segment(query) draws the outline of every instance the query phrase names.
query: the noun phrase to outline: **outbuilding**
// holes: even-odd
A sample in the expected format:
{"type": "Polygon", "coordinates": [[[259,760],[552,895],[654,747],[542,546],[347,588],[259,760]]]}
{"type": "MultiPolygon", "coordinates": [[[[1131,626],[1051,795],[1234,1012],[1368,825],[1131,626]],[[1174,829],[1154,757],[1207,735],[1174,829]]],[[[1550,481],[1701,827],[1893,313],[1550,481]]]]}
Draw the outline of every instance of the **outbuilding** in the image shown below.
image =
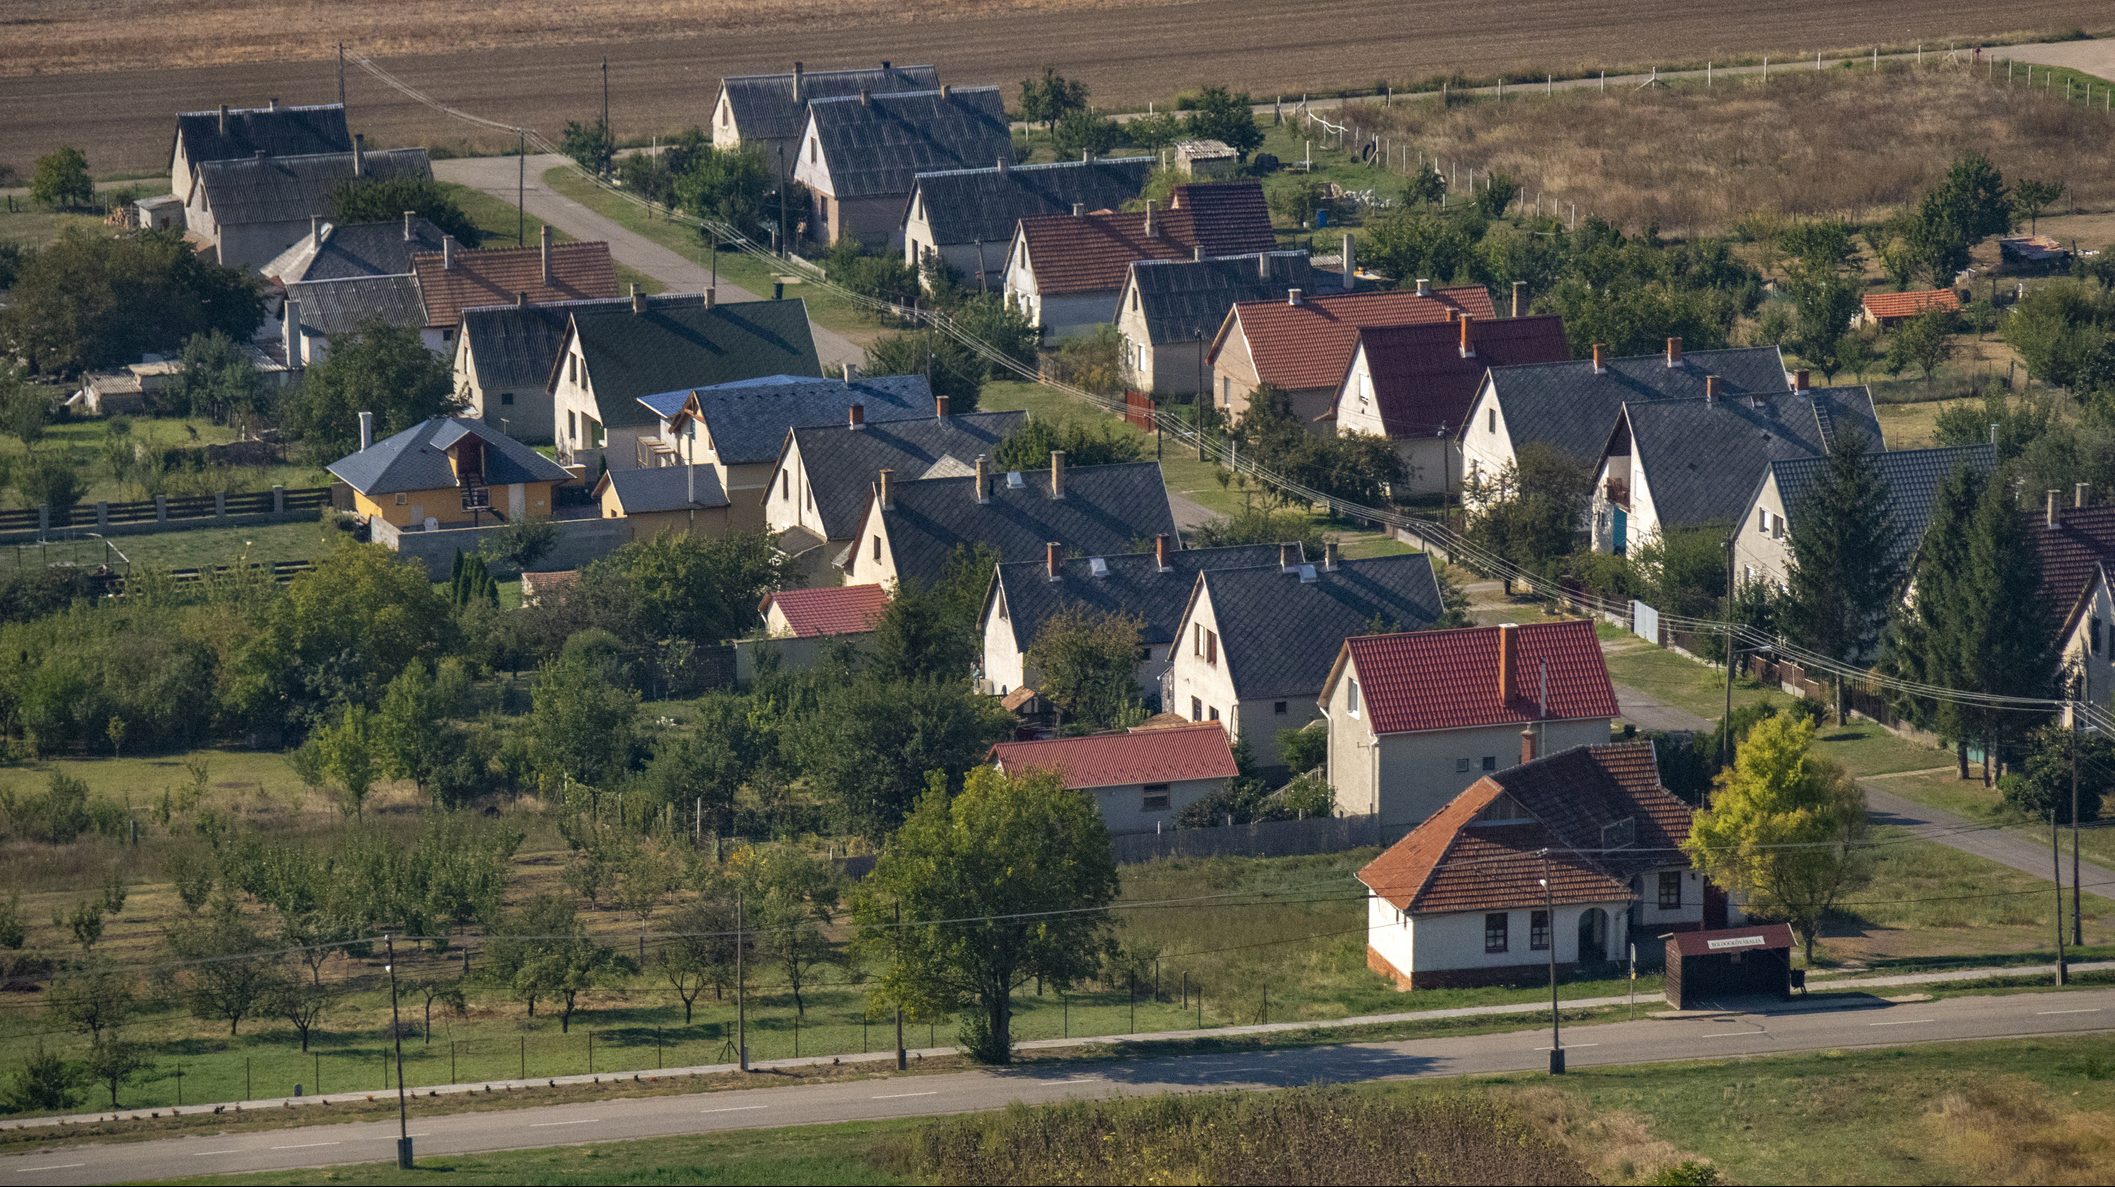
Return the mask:
{"type": "Polygon", "coordinates": [[[1755,996],[1789,997],[1792,986],[1791,951],[1794,937],[1789,925],[1779,923],[1733,929],[1677,932],[1666,937],[1665,993],[1668,1001],[1678,1009],[1710,1008],[1723,999],[1755,996]]]}

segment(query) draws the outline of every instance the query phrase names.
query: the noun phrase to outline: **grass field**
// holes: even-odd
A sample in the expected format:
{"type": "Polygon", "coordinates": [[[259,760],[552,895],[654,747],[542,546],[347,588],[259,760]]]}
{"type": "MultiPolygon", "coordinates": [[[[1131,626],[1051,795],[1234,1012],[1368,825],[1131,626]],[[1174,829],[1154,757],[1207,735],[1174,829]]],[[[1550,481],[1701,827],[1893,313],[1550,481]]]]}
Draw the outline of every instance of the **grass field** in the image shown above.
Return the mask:
{"type": "MultiPolygon", "coordinates": [[[[86,482],[82,502],[127,501],[148,497],[138,484],[118,480],[107,453],[111,421],[100,418],[60,421],[49,426],[35,447],[40,454],[60,454],[72,460],[86,482]]],[[[264,490],[273,486],[304,487],[328,484],[329,476],[318,468],[294,462],[276,465],[202,467],[198,469],[172,469],[164,476],[163,493],[175,495],[264,490]]],[[[234,429],[204,419],[172,417],[126,417],[134,448],[161,449],[229,443],[237,438],[234,429]]],[[[0,466],[18,465],[27,452],[20,439],[11,437],[0,438],[0,466]]],[[[23,506],[19,492],[10,487],[0,491],[0,507],[23,506]]]]}

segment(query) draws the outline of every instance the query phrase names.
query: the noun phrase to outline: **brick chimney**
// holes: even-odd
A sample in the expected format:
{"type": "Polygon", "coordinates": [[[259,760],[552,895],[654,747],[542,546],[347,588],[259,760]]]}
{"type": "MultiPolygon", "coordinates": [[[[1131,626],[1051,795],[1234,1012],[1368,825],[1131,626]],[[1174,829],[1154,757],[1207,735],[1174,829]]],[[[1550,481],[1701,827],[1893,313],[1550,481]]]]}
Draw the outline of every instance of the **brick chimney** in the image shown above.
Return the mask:
{"type": "Polygon", "coordinates": [[[1353,291],[1356,283],[1355,247],[1353,237],[1347,232],[1342,239],[1341,287],[1345,292],[1353,291]]]}
{"type": "Polygon", "coordinates": [[[1606,347],[1605,343],[1595,342],[1592,346],[1592,372],[1597,375],[1606,373],[1605,353],[1606,347]]]}
{"type": "Polygon", "coordinates": [[[996,160],[996,165],[997,171],[1002,175],[1007,175],[1010,171],[1010,161],[1009,157],[1005,155],[1001,155],[996,160]]]}
{"type": "Polygon", "coordinates": [[[1459,351],[1460,357],[1467,359],[1475,357],[1475,351],[1472,339],[1473,316],[1464,310],[1459,317],[1459,351]]]}
{"type": "Polygon", "coordinates": [[[443,270],[452,270],[454,266],[455,238],[451,235],[444,235],[442,242],[443,270]]]}
{"type": "Polygon", "coordinates": [[[1290,542],[1281,542],[1279,560],[1281,571],[1290,572],[1296,569],[1301,562],[1300,545],[1290,542]]]}
{"type": "Polygon", "coordinates": [[[1537,746],[1536,731],[1533,725],[1522,729],[1520,737],[1520,764],[1524,765],[1535,761],[1537,754],[1537,746]]]}
{"type": "Polygon", "coordinates": [[[704,292],[704,307],[707,309],[713,309],[716,305],[716,287],[708,286],[704,292]]]}
{"type": "Polygon", "coordinates": [[[525,308],[529,305],[528,298],[528,294],[526,290],[519,290],[516,295],[517,299],[516,304],[517,308],[525,308]]]}
{"type": "Polygon", "coordinates": [[[229,108],[227,104],[220,104],[218,111],[218,125],[219,135],[227,136],[229,108]]]}
{"type": "Polygon", "coordinates": [[[1328,538],[1324,543],[1323,570],[1328,571],[1335,571],[1339,568],[1340,558],[1339,542],[1334,538],[1328,538]]]}
{"type": "Polygon", "coordinates": [[[947,419],[951,412],[951,398],[945,394],[936,394],[935,399],[935,414],[937,419],[947,419]]]}
{"type": "Polygon", "coordinates": [[[2059,520],[2059,509],[2060,491],[2056,489],[2046,490],[2045,513],[2045,523],[2047,527],[2054,528],[2058,526],[2059,520]]]}
{"type": "Polygon", "coordinates": [[[553,234],[551,227],[546,223],[540,230],[539,242],[541,283],[547,288],[553,284],[553,266],[552,262],[553,234]]]}
{"type": "Polygon", "coordinates": [[[880,65],[880,71],[884,74],[888,74],[892,68],[892,64],[890,60],[881,60],[880,65]]]}
{"type": "Polygon", "coordinates": [[[268,99],[268,110],[275,112],[279,109],[279,101],[278,97],[274,96],[268,99]]]}
{"type": "Polygon", "coordinates": [[[1266,280],[1270,278],[1270,255],[1266,252],[1259,252],[1257,256],[1257,277],[1259,281],[1266,280]]]}
{"type": "Polygon", "coordinates": [[[987,456],[980,453],[975,460],[975,477],[974,498],[979,505],[990,503],[989,463],[987,456]]]}
{"type": "Polygon", "coordinates": [[[893,489],[893,482],[894,472],[892,468],[883,467],[879,470],[878,479],[879,500],[883,510],[894,510],[893,489]]]}
{"type": "Polygon", "coordinates": [[[1678,366],[1682,360],[1682,339],[1678,337],[1669,337],[1666,341],[1666,366],[1671,369],[1678,366]]]}
{"type": "Polygon", "coordinates": [[[1081,202],[1074,202],[1072,205],[1072,214],[1075,218],[1084,217],[1086,211],[1085,204],[1081,202]]]}
{"type": "Polygon", "coordinates": [[[950,100],[952,95],[952,84],[944,83],[939,88],[941,97],[943,101],[950,100]]]}
{"type": "Polygon", "coordinates": [[[1526,282],[1517,280],[1511,283],[1511,292],[1510,317],[1517,319],[1525,315],[1527,305],[1526,298],[1526,282]]]}
{"type": "Polygon", "coordinates": [[[861,88],[858,93],[858,99],[862,107],[866,107],[871,105],[871,95],[869,90],[865,88],[861,88]]]}
{"type": "Polygon", "coordinates": [[[1052,450],[1050,456],[1050,483],[1052,500],[1064,498],[1066,453],[1062,450],[1052,450]]]}
{"type": "Polygon", "coordinates": [[[356,178],[365,177],[364,142],[364,133],[355,133],[353,137],[353,173],[356,178]]]}
{"type": "Polygon", "coordinates": [[[847,428],[853,430],[860,430],[864,424],[864,412],[863,403],[855,402],[849,405],[847,413],[847,428]]]}
{"type": "Polygon", "coordinates": [[[844,383],[851,384],[859,378],[859,373],[856,365],[850,362],[841,363],[841,378],[844,383]]]}
{"type": "Polygon", "coordinates": [[[1804,367],[1795,370],[1793,377],[1793,391],[1798,392],[1807,392],[1810,388],[1810,371],[1804,367]]]}
{"type": "Polygon", "coordinates": [[[1155,535],[1154,546],[1154,552],[1157,570],[1164,573],[1172,571],[1173,567],[1170,560],[1171,538],[1168,533],[1160,533],[1155,535]]]}
{"type": "Polygon", "coordinates": [[[1710,374],[1705,377],[1705,398],[1708,405],[1716,402],[1720,394],[1720,377],[1715,374],[1710,374]]]}
{"type": "Polygon", "coordinates": [[[1062,572],[1062,546],[1059,542],[1051,541],[1046,543],[1046,571],[1049,580],[1054,582],[1060,579],[1062,572]]]}
{"type": "Polygon", "coordinates": [[[2075,483],[2074,492],[2074,508],[2082,509],[2088,506],[2090,502],[2092,482],[2082,482],[2075,483]]]}
{"type": "Polygon", "coordinates": [[[1517,657],[1517,625],[1510,623],[1499,624],[1497,671],[1498,697],[1501,705],[1509,705],[1514,697],[1517,657]]]}

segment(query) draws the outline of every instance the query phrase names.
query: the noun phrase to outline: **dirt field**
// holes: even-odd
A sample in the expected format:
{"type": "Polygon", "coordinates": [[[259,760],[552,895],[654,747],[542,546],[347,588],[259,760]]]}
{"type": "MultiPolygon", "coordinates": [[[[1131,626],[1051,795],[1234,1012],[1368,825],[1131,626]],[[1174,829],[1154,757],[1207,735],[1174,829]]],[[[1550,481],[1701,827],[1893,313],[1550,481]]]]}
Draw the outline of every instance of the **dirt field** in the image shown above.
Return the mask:
{"type": "MultiPolygon", "coordinates": [[[[1371,0],[907,0],[883,7],[832,0],[706,0],[522,0],[508,5],[267,0],[178,7],[147,0],[12,0],[0,17],[0,162],[18,167],[63,140],[84,148],[98,172],[149,171],[164,166],[173,110],[280,98],[293,103],[335,98],[334,45],[339,38],[444,100],[550,131],[599,103],[600,57],[609,54],[613,122],[621,135],[644,134],[702,122],[722,74],[889,59],[937,63],[956,83],[993,82],[1007,87],[1047,62],[1089,81],[1101,102],[1138,105],[1208,81],[1237,83],[1259,96],[1406,81],[1445,73],[1640,65],[1767,51],[1786,54],[1923,37],[1938,40],[2107,25],[2110,13],[2092,0],[1916,0],[1911,4],[1784,0],[1734,15],[1714,6],[1621,0],[1586,7],[1573,0],[1525,0],[1499,8],[1423,0],[1377,5],[1371,0]]],[[[352,72],[347,93],[370,144],[451,143],[469,132],[352,72]]]]}

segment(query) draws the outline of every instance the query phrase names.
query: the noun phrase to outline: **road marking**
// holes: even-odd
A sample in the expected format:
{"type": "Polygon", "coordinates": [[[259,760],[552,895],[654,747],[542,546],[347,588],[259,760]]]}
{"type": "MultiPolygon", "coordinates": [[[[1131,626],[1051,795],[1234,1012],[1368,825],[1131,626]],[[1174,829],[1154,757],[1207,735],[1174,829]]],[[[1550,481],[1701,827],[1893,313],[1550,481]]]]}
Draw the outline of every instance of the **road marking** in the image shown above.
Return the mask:
{"type": "MultiPolygon", "coordinates": [[[[1567,1044],[1563,1050],[1580,1049],[1594,1047],[1598,1047],[1600,1043],[1584,1043],[1580,1044],[1567,1044]]],[[[1539,1047],[1534,1049],[1545,1053],[1553,1049],[1550,1047],[1539,1047]]]]}
{"type": "Polygon", "coordinates": [[[1876,1027],[1885,1026],[1925,1024],[1937,1023],[1938,1019],[1914,1019],[1872,1022],[1867,1025],[1876,1027]]]}
{"type": "Polygon", "coordinates": [[[338,1145],[339,1141],[324,1141],[298,1144],[271,1146],[270,1150],[288,1150],[303,1149],[338,1145]]]}
{"type": "Polygon", "coordinates": [[[1768,1032],[1749,1030],[1731,1032],[1717,1032],[1704,1035],[1698,1037],[1707,1038],[1736,1037],[1749,1037],[1761,1035],[1768,1032]]]}
{"type": "Polygon", "coordinates": [[[555,1127],[597,1123],[600,1118],[586,1118],[584,1119],[555,1121],[542,1123],[533,1123],[527,1127],[531,1128],[555,1127]]]}
{"type": "Polygon", "coordinates": [[[238,1149],[228,1149],[194,1152],[190,1155],[196,1157],[211,1156],[215,1156],[242,1152],[238,1149]]]}
{"type": "Polygon", "coordinates": [[[2097,1012],[2101,1012],[2101,1008],[2097,1007],[2081,1008],[2039,1011],[2038,1015],[2054,1015],[2077,1014],[2097,1012]]]}
{"type": "Polygon", "coordinates": [[[753,1106],[743,1106],[716,1108],[701,1110],[704,1114],[724,1113],[761,1110],[770,1107],[766,1105],[755,1105],[753,1106]]]}
{"type": "Polygon", "coordinates": [[[1100,1082],[1096,1077],[1080,1077],[1068,1079],[1048,1082],[1051,1086],[1100,1082]]]}
{"type": "Polygon", "coordinates": [[[932,1091],[874,1095],[871,1099],[898,1099],[938,1095],[937,1089],[932,1091]]]}
{"type": "Polygon", "coordinates": [[[33,1167],[18,1168],[15,1173],[19,1174],[78,1168],[86,1166],[86,1162],[78,1162],[69,1164],[57,1164],[33,1167]]]}

